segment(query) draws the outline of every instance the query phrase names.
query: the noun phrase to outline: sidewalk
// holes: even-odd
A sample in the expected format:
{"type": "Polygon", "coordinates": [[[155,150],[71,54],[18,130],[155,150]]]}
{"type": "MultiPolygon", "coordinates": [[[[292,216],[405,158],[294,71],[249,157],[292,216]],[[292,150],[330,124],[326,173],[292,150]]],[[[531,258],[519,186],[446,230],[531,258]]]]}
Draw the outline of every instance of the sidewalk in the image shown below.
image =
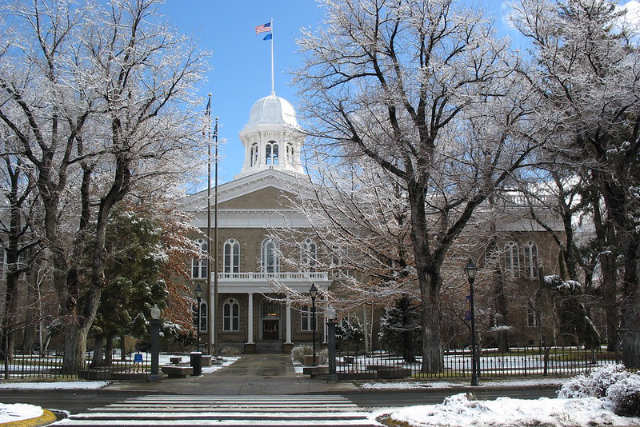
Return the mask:
{"type": "Polygon", "coordinates": [[[241,395],[270,395],[293,394],[326,393],[340,393],[360,390],[357,386],[350,382],[329,383],[323,380],[312,380],[307,377],[296,376],[289,354],[253,354],[243,356],[236,362],[211,374],[181,379],[165,379],[155,382],[114,382],[103,390],[132,391],[138,391],[148,393],[205,394],[222,395],[226,394],[241,395]]]}

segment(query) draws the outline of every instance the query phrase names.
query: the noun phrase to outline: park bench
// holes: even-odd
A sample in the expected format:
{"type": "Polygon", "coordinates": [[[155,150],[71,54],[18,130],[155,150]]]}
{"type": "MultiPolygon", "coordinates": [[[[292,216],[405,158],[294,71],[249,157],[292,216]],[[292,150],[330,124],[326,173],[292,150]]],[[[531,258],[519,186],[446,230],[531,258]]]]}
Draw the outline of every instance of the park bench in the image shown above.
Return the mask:
{"type": "Polygon", "coordinates": [[[161,367],[163,373],[168,375],[169,378],[184,378],[188,375],[192,374],[193,370],[194,369],[190,366],[166,365],[161,367]]]}
{"type": "Polygon", "coordinates": [[[178,356],[172,356],[174,357],[170,357],[170,360],[171,364],[176,365],[180,364],[182,360],[182,357],[178,356]]]}

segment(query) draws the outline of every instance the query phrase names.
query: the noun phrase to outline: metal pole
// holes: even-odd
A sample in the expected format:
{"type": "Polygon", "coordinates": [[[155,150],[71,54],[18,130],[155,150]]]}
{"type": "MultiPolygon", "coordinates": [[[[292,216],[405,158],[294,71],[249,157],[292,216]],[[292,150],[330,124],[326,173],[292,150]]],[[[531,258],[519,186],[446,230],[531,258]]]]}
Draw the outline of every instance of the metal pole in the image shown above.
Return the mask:
{"type": "Polygon", "coordinates": [[[156,377],[159,373],[159,349],[160,345],[159,340],[159,331],[161,323],[161,319],[150,319],[151,339],[151,375],[156,377]]]}
{"type": "Polygon", "coordinates": [[[471,334],[472,358],[472,370],[471,385],[475,386],[479,385],[478,378],[479,362],[477,359],[478,354],[477,353],[476,335],[475,324],[474,299],[474,288],[473,286],[474,282],[474,278],[469,278],[470,290],[470,300],[471,334]]]}
{"type": "Polygon", "coordinates": [[[315,297],[312,296],[312,311],[313,333],[312,340],[313,356],[313,366],[316,366],[316,314],[315,297]]]}
{"type": "Polygon", "coordinates": [[[327,321],[328,331],[328,338],[327,342],[328,348],[328,360],[329,370],[328,381],[337,381],[336,368],[336,340],[335,333],[336,319],[330,319],[327,321]]]}
{"type": "Polygon", "coordinates": [[[197,297],[197,302],[198,306],[197,313],[197,351],[200,351],[200,340],[201,320],[201,297],[197,297]]]}
{"type": "MultiPolygon", "coordinates": [[[[208,153],[208,173],[207,196],[207,294],[207,319],[211,319],[211,298],[212,300],[211,291],[211,213],[211,107],[211,94],[209,94],[209,99],[207,111],[207,125],[208,133],[207,137],[208,153]]],[[[207,341],[207,353],[211,355],[211,340],[210,337],[207,341]]],[[[200,305],[197,310],[200,311],[200,305]]],[[[200,323],[198,323],[198,328],[200,327],[200,323]]],[[[211,336],[211,330],[208,335],[211,336]]],[[[199,318],[197,322],[201,322],[199,318]]]]}
{"type": "Polygon", "coordinates": [[[211,336],[213,337],[213,355],[217,356],[219,347],[218,344],[218,340],[216,316],[218,315],[218,311],[219,305],[217,304],[218,300],[218,144],[218,116],[216,118],[214,133],[215,151],[215,169],[214,214],[214,259],[213,257],[214,271],[213,300],[214,308],[210,309],[213,313],[213,317],[212,321],[213,329],[211,336]]]}

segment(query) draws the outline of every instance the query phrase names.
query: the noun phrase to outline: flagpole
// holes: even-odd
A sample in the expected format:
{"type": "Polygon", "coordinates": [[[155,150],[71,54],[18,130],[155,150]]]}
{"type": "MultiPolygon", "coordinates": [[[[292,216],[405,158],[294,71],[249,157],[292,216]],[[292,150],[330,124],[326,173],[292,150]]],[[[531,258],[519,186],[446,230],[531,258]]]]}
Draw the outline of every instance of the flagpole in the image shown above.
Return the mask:
{"type": "MultiPolygon", "coordinates": [[[[211,318],[212,307],[211,302],[212,297],[211,292],[211,241],[211,99],[212,95],[210,92],[208,96],[207,123],[208,135],[207,134],[208,156],[208,174],[207,197],[207,319],[211,318]]],[[[209,337],[207,345],[207,350],[208,354],[211,354],[211,332],[208,333],[209,337]]],[[[198,328],[200,328],[200,319],[198,319],[198,328]]],[[[207,322],[211,324],[210,320],[207,322]]]]}
{"type": "Polygon", "coordinates": [[[218,298],[218,220],[218,149],[219,145],[218,132],[218,116],[216,118],[214,133],[215,143],[215,181],[214,204],[214,284],[213,286],[214,302],[216,308],[213,312],[214,319],[213,324],[213,354],[217,357],[219,348],[218,344],[217,323],[215,319],[219,305],[217,304],[218,298]]]}
{"type": "Polygon", "coordinates": [[[274,74],[274,33],[273,18],[271,18],[270,24],[272,37],[271,38],[271,77],[272,89],[271,94],[275,96],[274,74]]]}

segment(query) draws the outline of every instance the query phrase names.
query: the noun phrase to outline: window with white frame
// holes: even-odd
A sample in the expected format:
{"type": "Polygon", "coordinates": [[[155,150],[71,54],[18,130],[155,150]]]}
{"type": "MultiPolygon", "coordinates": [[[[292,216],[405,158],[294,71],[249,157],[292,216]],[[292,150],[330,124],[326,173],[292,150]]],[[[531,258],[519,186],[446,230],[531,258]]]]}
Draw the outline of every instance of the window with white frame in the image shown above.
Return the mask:
{"type": "Polygon", "coordinates": [[[279,151],[278,144],[274,141],[269,141],[265,147],[265,159],[266,165],[278,165],[279,159],[279,151]]]}
{"type": "Polygon", "coordinates": [[[192,278],[197,279],[206,279],[208,271],[207,258],[208,249],[207,242],[199,238],[196,242],[199,247],[200,256],[192,259],[192,278]]]}
{"type": "Polygon", "coordinates": [[[518,246],[516,242],[510,241],[505,244],[503,252],[505,272],[514,277],[519,277],[519,255],[518,246]]]}
{"type": "Polygon", "coordinates": [[[280,265],[279,264],[279,259],[278,248],[276,242],[272,239],[268,238],[262,242],[261,255],[261,261],[262,271],[266,273],[272,273],[279,272],[280,265]]]}
{"type": "Polygon", "coordinates": [[[223,331],[228,332],[235,332],[239,331],[239,305],[236,299],[230,298],[225,301],[223,305],[223,331]]]}
{"type": "Polygon", "coordinates": [[[300,312],[301,314],[301,331],[305,332],[309,332],[313,331],[313,315],[311,306],[306,305],[302,307],[300,312]]]}
{"type": "Polygon", "coordinates": [[[536,243],[531,240],[524,245],[523,250],[523,258],[525,273],[528,278],[534,279],[537,277],[538,261],[538,249],[536,243]]]}
{"type": "Polygon", "coordinates": [[[208,324],[208,306],[206,302],[202,301],[200,304],[200,313],[199,326],[200,332],[207,332],[208,324]]]}
{"type": "Polygon", "coordinates": [[[317,246],[315,242],[308,238],[302,242],[301,249],[301,265],[304,270],[310,270],[314,268],[317,263],[317,246]]]}
{"type": "Polygon", "coordinates": [[[240,245],[238,241],[234,239],[230,239],[225,242],[224,247],[224,264],[223,269],[224,273],[238,273],[239,271],[240,249],[240,245]]]}

